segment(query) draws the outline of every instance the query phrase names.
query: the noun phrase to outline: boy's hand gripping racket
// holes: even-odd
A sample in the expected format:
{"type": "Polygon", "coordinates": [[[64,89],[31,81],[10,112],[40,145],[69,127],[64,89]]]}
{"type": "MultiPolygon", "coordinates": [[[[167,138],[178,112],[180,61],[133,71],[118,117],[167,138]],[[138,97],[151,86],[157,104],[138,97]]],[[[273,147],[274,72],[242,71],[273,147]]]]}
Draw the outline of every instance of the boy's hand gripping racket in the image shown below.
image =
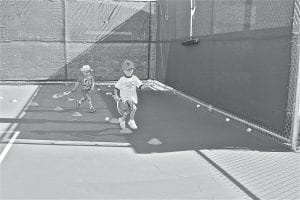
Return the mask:
{"type": "Polygon", "coordinates": [[[52,96],[52,98],[56,99],[59,98],[60,98],[67,95],[71,93],[71,91],[67,91],[65,92],[57,93],[52,96]]]}

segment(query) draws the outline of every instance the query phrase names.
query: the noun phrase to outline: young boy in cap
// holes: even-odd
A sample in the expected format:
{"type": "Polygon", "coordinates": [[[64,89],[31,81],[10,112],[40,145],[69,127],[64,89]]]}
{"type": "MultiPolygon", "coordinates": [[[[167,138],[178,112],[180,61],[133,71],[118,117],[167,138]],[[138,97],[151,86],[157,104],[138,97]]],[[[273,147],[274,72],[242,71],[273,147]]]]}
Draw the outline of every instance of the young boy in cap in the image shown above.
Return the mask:
{"type": "MultiPolygon", "coordinates": [[[[132,74],[135,68],[135,67],[133,62],[129,60],[125,60],[122,65],[122,70],[124,74],[117,82],[115,85],[114,92],[114,96],[115,100],[122,99],[123,103],[127,102],[130,106],[132,108],[130,113],[129,114],[129,118],[128,124],[132,129],[136,129],[138,128],[135,121],[134,117],[137,109],[138,98],[137,97],[136,88],[143,89],[148,87],[148,85],[147,84],[143,84],[139,79],[139,78],[132,74]]],[[[126,128],[125,121],[128,114],[124,114],[120,119],[119,117],[120,126],[122,129],[126,128]]]]}
{"type": "Polygon", "coordinates": [[[82,97],[80,100],[76,100],[76,104],[77,110],[83,102],[87,100],[89,100],[88,101],[90,108],[90,112],[92,113],[96,111],[96,110],[92,104],[91,96],[90,93],[94,88],[94,79],[92,75],[91,76],[91,71],[93,71],[89,65],[83,65],[81,69],[80,67],[80,71],[82,72],[82,75],[78,78],[76,83],[74,87],[71,91],[71,92],[75,92],[76,91],[78,86],[80,85],[81,87],[81,91],[82,97]]]}

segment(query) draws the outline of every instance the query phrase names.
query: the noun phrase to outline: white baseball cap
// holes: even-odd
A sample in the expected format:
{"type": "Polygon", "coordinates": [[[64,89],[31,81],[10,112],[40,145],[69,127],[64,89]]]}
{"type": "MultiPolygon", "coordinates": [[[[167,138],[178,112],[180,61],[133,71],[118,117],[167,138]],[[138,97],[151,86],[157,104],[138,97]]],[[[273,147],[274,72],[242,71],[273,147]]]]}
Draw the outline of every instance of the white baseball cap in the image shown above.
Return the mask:
{"type": "Polygon", "coordinates": [[[92,68],[88,65],[83,65],[81,69],[80,67],[80,71],[83,71],[81,72],[86,71],[93,71],[93,69],[90,69],[92,68]]]}

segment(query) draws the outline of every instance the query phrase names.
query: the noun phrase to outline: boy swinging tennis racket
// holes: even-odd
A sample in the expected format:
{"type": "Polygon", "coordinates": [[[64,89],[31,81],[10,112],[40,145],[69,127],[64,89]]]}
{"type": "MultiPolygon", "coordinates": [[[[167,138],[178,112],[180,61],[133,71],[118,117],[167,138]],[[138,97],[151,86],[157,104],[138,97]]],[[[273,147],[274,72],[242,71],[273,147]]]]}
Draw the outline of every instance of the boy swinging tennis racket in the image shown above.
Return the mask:
{"type": "Polygon", "coordinates": [[[75,92],[76,91],[78,86],[80,85],[81,87],[81,91],[82,97],[81,99],[76,101],[76,106],[78,110],[79,108],[84,101],[88,100],[88,101],[90,108],[91,109],[89,109],[91,113],[94,113],[96,110],[93,105],[92,102],[91,96],[90,94],[91,92],[94,88],[95,82],[94,84],[94,79],[91,73],[92,70],[89,65],[83,65],[81,69],[80,67],[80,71],[82,72],[82,76],[78,78],[78,79],[74,87],[71,91],[71,92],[75,92]]]}
{"type": "Polygon", "coordinates": [[[129,60],[125,60],[122,65],[122,70],[124,74],[117,82],[115,85],[114,92],[114,96],[113,96],[117,103],[117,108],[120,114],[121,114],[121,118],[119,118],[120,127],[123,129],[127,128],[126,127],[126,118],[129,114],[129,119],[128,124],[132,129],[136,129],[138,128],[134,119],[137,108],[138,99],[136,91],[136,88],[143,89],[148,87],[148,84],[143,84],[139,79],[139,78],[132,74],[135,68],[135,67],[133,62],[129,60]]]}

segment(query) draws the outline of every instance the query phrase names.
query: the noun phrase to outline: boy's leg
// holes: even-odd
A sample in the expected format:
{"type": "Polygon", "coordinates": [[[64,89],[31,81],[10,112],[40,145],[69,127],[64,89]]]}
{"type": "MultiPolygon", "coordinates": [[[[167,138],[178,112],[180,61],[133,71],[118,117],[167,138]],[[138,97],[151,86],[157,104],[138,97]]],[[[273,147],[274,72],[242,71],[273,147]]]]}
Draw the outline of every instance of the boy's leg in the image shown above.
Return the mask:
{"type": "Polygon", "coordinates": [[[128,124],[132,129],[136,129],[138,128],[134,119],[137,108],[137,107],[133,101],[128,101],[129,104],[132,108],[132,110],[129,116],[130,118],[128,122],[128,124]]]}
{"type": "Polygon", "coordinates": [[[87,99],[86,92],[83,90],[81,90],[82,98],[79,100],[77,100],[77,104],[76,107],[79,108],[83,102],[87,99]]]}
{"type": "Polygon", "coordinates": [[[76,101],[76,105],[77,109],[79,109],[81,105],[81,104],[86,100],[82,98],[82,99],[76,101]]]}
{"type": "Polygon", "coordinates": [[[87,97],[87,91],[85,90],[81,90],[82,97],[79,101],[81,105],[85,100],[89,99],[87,97]]]}
{"type": "Polygon", "coordinates": [[[125,114],[123,115],[121,115],[123,116],[119,118],[119,121],[121,129],[127,128],[126,127],[126,119],[127,115],[125,114]]]}
{"type": "Polygon", "coordinates": [[[86,93],[86,95],[90,108],[90,112],[95,112],[96,110],[92,104],[91,96],[90,95],[88,90],[86,93]]]}
{"type": "Polygon", "coordinates": [[[126,124],[125,123],[127,115],[123,115],[120,119],[119,117],[119,121],[121,129],[125,129],[126,128],[126,124]]]}
{"type": "Polygon", "coordinates": [[[130,120],[134,120],[135,115],[137,108],[135,104],[131,101],[132,102],[128,102],[130,105],[132,109],[132,110],[129,116],[130,116],[130,120]]]}
{"type": "Polygon", "coordinates": [[[126,120],[127,116],[131,113],[124,113],[120,119],[119,117],[120,127],[123,129],[127,128],[126,127],[126,120]]]}

